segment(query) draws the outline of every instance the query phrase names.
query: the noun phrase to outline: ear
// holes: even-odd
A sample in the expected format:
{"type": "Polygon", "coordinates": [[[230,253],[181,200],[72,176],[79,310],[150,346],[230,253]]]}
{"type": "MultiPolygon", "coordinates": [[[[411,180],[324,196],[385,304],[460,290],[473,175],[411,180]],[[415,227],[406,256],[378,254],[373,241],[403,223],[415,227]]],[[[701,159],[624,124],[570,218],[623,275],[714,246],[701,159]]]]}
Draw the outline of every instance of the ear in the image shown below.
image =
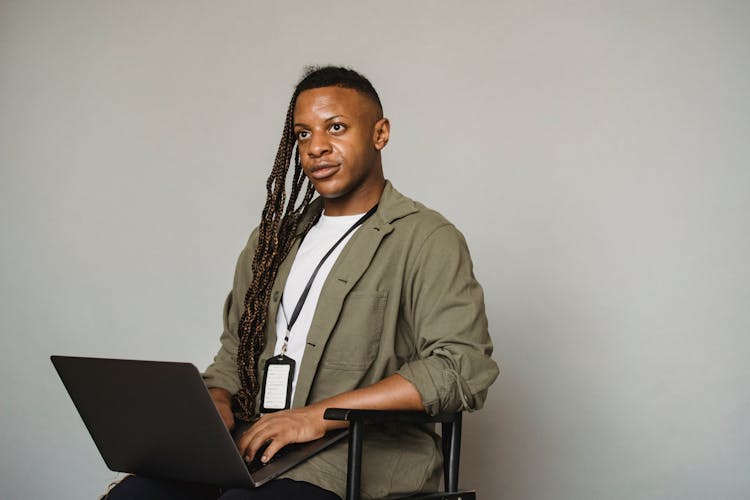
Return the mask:
{"type": "Polygon", "coordinates": [[[386,118],[382,118],[376,122],[374,127],[373,138],[374,147],[378,151],[382,150],[387,144],[389,139],[390,133],[390,121],[386,118]]]}

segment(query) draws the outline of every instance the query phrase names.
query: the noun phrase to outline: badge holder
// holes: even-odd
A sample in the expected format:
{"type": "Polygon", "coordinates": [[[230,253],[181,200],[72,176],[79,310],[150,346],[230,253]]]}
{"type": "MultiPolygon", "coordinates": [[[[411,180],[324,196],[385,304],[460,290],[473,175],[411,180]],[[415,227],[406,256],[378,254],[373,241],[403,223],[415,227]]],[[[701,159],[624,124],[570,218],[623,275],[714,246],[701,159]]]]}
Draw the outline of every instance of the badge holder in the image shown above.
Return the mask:
{"type": "Polygon", "coordinates": [[[287,318],[282,298],[280,306],[285,319],[287,328],[281,353],[267,360],[265,364],[260,409],[260,413],[269,413],[289,409],[291,405],[292,384],[295,371],[295,360],[285,355],[288,345],[289,338],[292,328],[297,320],[315,279],[322,266],[326,260],[349,234],[376,212],[378,205],[376,204],[350,227],[328,251],[323,257],[314,270],[297,302],[291,318],[287,318]]]}
{"type": "Polygon", "coordinates": [[[265,364],[263,385],[261,395],[260,413],[270,413],[291,408],[291,403],[292,383],[295,371],[295,360],[283,354],[280,354],[268,359],[265,364]]]}

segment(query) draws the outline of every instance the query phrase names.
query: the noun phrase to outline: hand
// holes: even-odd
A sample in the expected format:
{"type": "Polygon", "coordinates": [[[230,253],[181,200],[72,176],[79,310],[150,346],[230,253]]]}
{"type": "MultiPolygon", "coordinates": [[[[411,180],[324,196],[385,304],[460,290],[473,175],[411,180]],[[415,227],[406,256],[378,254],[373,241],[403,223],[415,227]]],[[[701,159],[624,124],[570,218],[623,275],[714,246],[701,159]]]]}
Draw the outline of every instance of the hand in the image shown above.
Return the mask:
{"type": "Polygon", "coordinates": [[[270,441],[261,458],[261,462],[266,463],[283,447],[290,443],[303,443],[322,437],[327,430],[327,423],[323,419],[321,410],[313,407],[305,407],[305,408],[286,410],[264,415],[247,431],[241,436],[238,442],[238,448],[241,455],[248,461],[252,460],[257,452],[265,443],[270,441]]]}
{"type": "Polygon", "coordinates": [[[231,394],[225,389],[216,387],[208,389],[214,403],[224,423],[229,431],[233,430],[235,426],[234,416],[231,407],[231,394]]]}

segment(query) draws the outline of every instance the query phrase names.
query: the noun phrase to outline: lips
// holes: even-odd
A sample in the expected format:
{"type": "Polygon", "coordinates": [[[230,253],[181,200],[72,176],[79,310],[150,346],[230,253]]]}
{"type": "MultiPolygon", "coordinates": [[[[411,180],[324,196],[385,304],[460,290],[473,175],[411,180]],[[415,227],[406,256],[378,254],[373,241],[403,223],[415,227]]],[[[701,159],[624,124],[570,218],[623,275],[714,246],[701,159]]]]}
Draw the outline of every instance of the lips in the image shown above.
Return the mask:
{"type": "Polygon", "coordinates": [[[309,176],[316,180],[322,180],[332,176],[337,172],[340,167],[339,164],[333,163],[319,163],[311,168],[310,171],[309,176]]]}

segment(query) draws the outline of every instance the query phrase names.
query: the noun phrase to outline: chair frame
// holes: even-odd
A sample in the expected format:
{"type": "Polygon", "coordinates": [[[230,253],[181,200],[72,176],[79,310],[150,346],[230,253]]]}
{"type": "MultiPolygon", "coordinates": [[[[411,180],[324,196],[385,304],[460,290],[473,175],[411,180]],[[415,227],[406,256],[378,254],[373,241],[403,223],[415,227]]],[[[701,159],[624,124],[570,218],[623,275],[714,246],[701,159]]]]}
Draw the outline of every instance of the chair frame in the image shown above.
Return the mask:
{"type": "Polygon", "coordinates": [[[362,451],[363,434],[365,425],[379,423],[391,422],[412,423],[442,423],[443,467],[445,492],[407,497],[410,499],[475,500],[475,491],[458,491],[458,481],[461,440],[462,413],[455,413],[435,416],[431,416],[423,412],[407,411],[373,410],[365,410],[334,408],[327,408],[324,414],[324,419],[349,422],[348,460],[347,469],[346,500],[360,500],[361,493],[362,451]]]}

